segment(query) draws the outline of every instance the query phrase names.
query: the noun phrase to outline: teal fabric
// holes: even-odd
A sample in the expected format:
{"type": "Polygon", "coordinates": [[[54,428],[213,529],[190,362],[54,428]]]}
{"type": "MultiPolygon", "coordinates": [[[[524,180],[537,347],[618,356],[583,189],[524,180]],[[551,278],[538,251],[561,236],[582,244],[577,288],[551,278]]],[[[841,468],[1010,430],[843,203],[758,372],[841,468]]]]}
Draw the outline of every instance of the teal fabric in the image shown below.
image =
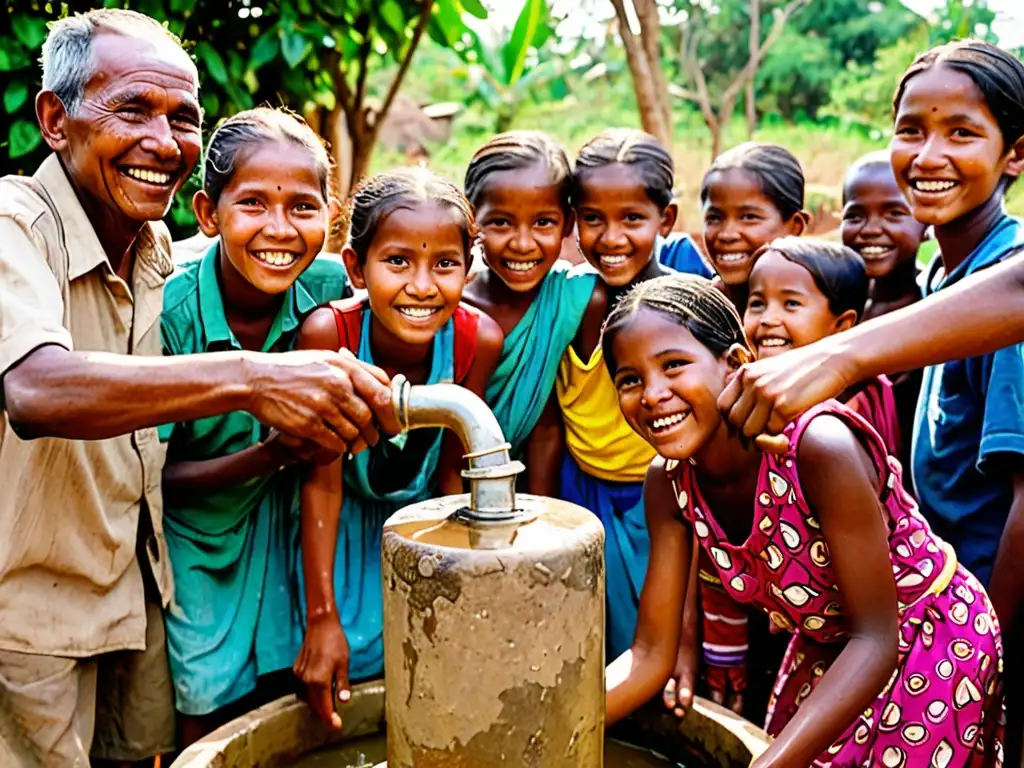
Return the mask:
{"type": "MultiPolygon", "coordinates": [[[[381,535],[384,522],[395,512],[408,505],[436,496],[436,472],[441,450],[442,430],[418,430],[386,440],[344,462],[343,499],[339,525],[334,574],[334,586],[339,615],[350,649],[349,675],[353,681],[377,677],[383,673],[383,618],[381,572],[381,535]]],[[[430,373],[426,384],[452,382],[454,378],[454,321],[450,319],[434,338],[430,373]]],[[[371,314],[365,307],[361,327],[361,335],[357,357],[373,364],[370,342],[371,314]]]]}
{"type": "Polygon", "coordinates": [[[558,261],[542,282],[537,296],[523,317],[506,337],[500,360],[486,391],[486,400],[494,412],[512,449],[513,458],[522,458],[524,443],[534,428],[553,390],[562,356],[576,334],[596,284],[597,276],[593,271],[574,270],[566,263],[558,261]]]}
{"type": "MultiPolygon", "coordinates": [[[[294,468],[165,506],[164,527],[176,585],[175,598],[166,616],[167,642],[178,711],[191,715],[207,715],[254,690],[258,676],[292,666],[300,646],[302,630],[292,575],[298,555],[298,501],[302,470],[294,468]]],[[[204,256],[181,265],[166,285],[162,329],[164,352],[169,355],[240,349],[226,318],[217,275],[218,245],[214,245],[204,256]]],[[[235,412],[216,417],[162,427],[161,436],[168,444],[169,460],[199,461],[231,454],[259,443],[266,430],[247,412],[235,412]]],[[[351,293],[343,266],[337,259],[319,256],[288,291],[263,347],[264,351],[293,349],[301,321],[317,306],[351,293]]]]}

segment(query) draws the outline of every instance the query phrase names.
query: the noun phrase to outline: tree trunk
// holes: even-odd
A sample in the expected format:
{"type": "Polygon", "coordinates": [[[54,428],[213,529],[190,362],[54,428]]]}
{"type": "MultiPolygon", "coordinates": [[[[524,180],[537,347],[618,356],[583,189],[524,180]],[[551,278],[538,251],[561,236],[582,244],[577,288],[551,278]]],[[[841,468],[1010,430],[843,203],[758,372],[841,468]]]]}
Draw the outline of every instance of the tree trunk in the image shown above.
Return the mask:
{"type": "MultiPolygon", "coordinates": [[[[747,134],[748,140],[752,139],[757,126],[756,97],[756,69],[747,82],[745,88],[745,105],[747,134]]],[[[750,27],[749,34],[749,59],[759,59],[761,42],[760,37],[760,0],[749,0],[750,27]]]]}
{"type": "Polygon", "coordinates": [[[641,38],[653,86],[654,96],[667,132],[666,140],[662,142],[671,152],[674,128],[667,80],[662,66],[661,43],[661,29],[656,0],[634,0],[634,5],[641,28],[641,38]]]}
{"type": "Polygon", "coordinates": [[[631,30],[623,0],[611,0],[616,12],[620,34],[625,48],[643,128],[654,136],[667,147],[671,147],[671,133],[665,121],[663,109],[659,104],[654,85],[653,77],[646,53],[641,44],[631,30]]]}
{"type": "MultiPolygon", "coordinates": [[[[333,163],[331,185],[331,192],[344,204],[350,190],[352,162],[352,147],[343,108],[339,101],[332,110],[326,112],[319,120],[322,128],[321,135],[328,141],[333,163]]],[[[339,253],[344,243],[345,233],[336,225],[340,222],[332,222],[325,247],[328,252],[339,253]]]]}

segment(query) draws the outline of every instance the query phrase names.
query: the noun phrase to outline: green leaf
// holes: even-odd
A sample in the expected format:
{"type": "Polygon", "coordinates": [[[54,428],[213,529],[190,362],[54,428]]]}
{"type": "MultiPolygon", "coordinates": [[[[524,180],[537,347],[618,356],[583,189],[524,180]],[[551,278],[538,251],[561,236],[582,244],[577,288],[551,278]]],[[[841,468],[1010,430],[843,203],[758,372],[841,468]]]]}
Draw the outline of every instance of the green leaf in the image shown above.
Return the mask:
{"type": "Polygon", "coordinates": [[[35,51],[41,46],[47,35],[46,21],[42,18],[24,13],[17,13],[12,16],[11,21],[12,30],[20,42],[30,51],[35,51]]]}
{"type": "Polygon", "coordinates": [[[29,154],[41,143],[41,136],[38,128],[34,123],[24,120],[17,120],[12,125],[9,131],[9,158],[14,159],[29,154]]]}
{"type": "Polygon", "coordinates": [[[8,114],[12,114],[22,106],[27,99],[28,93],[28,87],[25,82],[14,80],[8,86],[4,94],[4,106],[5,110],[8,114]]]}
{"type": "Polygon", "coordinates": [[[548,12],[546,0],[527,0],[517,20],[511,37],[502,49],[502,59],[506,75],[505,82],[509,85],[515,84],[522,75],[528,51],[533,46],[547,34],[548,12]]]}
{"type": "Polygon", "coordinates": [[[268,30],[259,37],[253,45],[250,52],[249,68],[254,71],[259,69],[273,60],[277,57],[280,51],[280,44],[276,27],[268,30]]]}
{"type": "Polygon", "coordinates": [[[395,0],[384,0],[379,9],[380,16],[390,28],[396,32],[399,36],[403,36],[406,26],[406,19],[402,9],[395,0]]]}
{"type": "Polygon", "coordinates": [[[195,4],[194,0],[171,0],[171,8],[172,12],[179,13],[191,11],[195,4]]]}
{"type": "Polygon", "coordinates": [[[29,56],[18,42],[11,37],[0,36],[0,71],[12,71],[23,68],[29,65],[31,61],[29,56]]]}
{"type": "Polygon", "coordinates": [[[486,20],[489,15],[487,8],[478,0],[461,0],[461,5],[464,10],[475,17],[482,20],[486,20]]]}
{"type": "Polygon", "coordinates": [[[227,86],[229,82],[228,73],[223,59],[220,54],[209,42],[203,41],[196,46],[196,53],[202,61],[207,72],[210,76],[215,81],[223,86],[227,86]]]}
{"type": "Polygon", "coordinates": [[[312,45],[302,33],[295,31],[282,32],[281,39],[281,50],[283,57],[290,68],[294,68],[304,60],[312,50],[312,45]]]}

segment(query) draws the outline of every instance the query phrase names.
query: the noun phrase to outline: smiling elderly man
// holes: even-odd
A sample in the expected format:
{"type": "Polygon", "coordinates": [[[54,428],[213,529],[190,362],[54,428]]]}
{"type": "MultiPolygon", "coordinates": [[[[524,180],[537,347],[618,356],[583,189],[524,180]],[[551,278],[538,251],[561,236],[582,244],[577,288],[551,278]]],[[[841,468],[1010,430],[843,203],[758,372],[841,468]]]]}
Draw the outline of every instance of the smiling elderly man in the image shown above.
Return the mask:
{"type": "Polygon", "coordinates": [[[43,88],[35,104],[42,135],[53,152],[32,178],[6,177],[0,180],[0,599],[0,765],[88,766],[90,746],[97,758],[130,762],[173,749],[173,705],[164,645],[161,607],[169,604],[173,586],[162,532],[160,484],[163,456],[155,426],[246,409],[265,423],[334,451],[356,450],[377,438],[372,413],[386,414],[389,397],[384,374],[339,353],[222,353],[162,358],[159,325],[164,280],[172,269],[168,233],[160,222],[202,151],[197,71],[174,37],[155,21],[132,12],[103,10],[64,19],[53,26],[43,51],[43,88]]]}

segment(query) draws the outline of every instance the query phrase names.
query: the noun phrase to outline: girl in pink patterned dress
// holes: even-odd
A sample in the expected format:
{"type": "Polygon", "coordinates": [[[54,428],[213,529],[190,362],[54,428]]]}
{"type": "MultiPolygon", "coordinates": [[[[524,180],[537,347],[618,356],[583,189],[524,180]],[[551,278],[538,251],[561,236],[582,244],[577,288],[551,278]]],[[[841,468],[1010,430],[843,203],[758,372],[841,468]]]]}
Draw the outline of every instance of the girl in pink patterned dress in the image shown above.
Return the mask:
{"type": "Polygon", "coordinates": [[[602,343],[625,418],[660,454],[647,473],[645,500],[652,550],[633,647],[608,667],[607,722],[614,723],[658,693],[673,670],[693,544],[707,553],[731,598],[764,611],[778,628],[794,634],[776,684],[767,727],[776,740],[753,764],[757,768],[879,766],[952,768],[1001,764],[1002,650],[998,623],[982,585],[957,563],[953,550],[932,533],[901,485],[899,465],[888,457],[879,437],[860,416],[834,400],[808,412],[787,427],[788,447],[782,455],[764,454],[725,425],[716,403],[730,373],[751,356],[738,315],[728,301],[705,280],[678,275],[654,279],[629,291],[608,318],[602,343]]]}

